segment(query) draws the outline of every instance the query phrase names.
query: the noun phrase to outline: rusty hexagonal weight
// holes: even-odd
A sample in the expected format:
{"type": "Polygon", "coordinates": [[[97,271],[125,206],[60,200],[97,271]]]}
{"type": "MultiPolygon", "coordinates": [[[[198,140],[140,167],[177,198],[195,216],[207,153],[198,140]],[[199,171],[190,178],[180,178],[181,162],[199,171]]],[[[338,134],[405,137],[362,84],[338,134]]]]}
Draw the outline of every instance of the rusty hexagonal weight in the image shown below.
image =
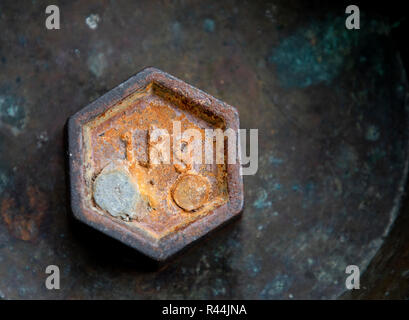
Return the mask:
{"type": "MultiPolygon", "coordinates": [[[[151,139],[156,129],[169,131],[169,143],[176,136],[174,123],[178,122],[183,130],[194,129],[204,134],[207,129],[232,129],[238,133],[239,119],[236,109],[166,73],[154,68],[146,68],[69,118],[68,128],[71,195],[71,203],[74,216],[81,221],[111,236],[157,260],[164,260],[186,246],[239,214],[243,206],[243,185],[240,168],[240,152],[236,153],[236,161],[232,164],[226,160],[222,163],[200,164],[181,161],[153,161],[155,147],[151,139]]],[[[181,158],[191,140],[180,142],[181,154],[170,153],[172,159],[181,158]]],[[[155,142],[161,142],[160,137],[155,142]]]]}

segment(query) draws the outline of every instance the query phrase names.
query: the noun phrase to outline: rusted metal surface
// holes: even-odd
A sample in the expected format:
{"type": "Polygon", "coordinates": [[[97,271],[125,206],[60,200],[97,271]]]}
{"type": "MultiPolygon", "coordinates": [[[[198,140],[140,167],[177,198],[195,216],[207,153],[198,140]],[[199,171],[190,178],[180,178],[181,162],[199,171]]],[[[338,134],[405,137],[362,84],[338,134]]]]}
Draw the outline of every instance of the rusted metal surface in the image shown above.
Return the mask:
{"type": "MultiPolygon", "coordinates": [[[[286,299],[339,298],[345,291],[345,269],[348,264],[360,265],[362,290],[353,294],[365,297],[364,288],[373,288],[372,298],[407,298],[408,263],[408,209],[399,207],[407,186],[405,181],[408,158],[408,108],[404,101],[408,91],[408,81],[391,35],[399,18],[387,18],[386,5],[377,12],[368,11],[372,5],[361,8],[361,29],[355,33],[345,29],[345,7],[332,2],[278,1],[117,1],[101,0],[79,1],[53,1],[61,10],[61,30],[49,31],[44,26],[46,1],[36,0],[22,4],[17,1],[0,1],[0,173],[0,298],[9,299],[133,299],[198,298],[286,299]],[[246,206],[240,219],[227,225],[168,263],[159,266],[135,250],[73,219],[69,205],[64,126],[68,118],[149,64],[155,66],[238,108],[241,128],[259,128],[259,166],[256,175],[244,177],[246,206]],[[61,289],[49,291],[44,286],[46,266],[53,264],[61,268],[61,289]]],[[[136,160],[144,162],[145,154],[136,150],[136,160]]]]}
{"type": "MultiPolygon", "coordinates": [[[[205,129],[231,129],[238,133],[239,117],[236,109],[185,83],[157,69],[147,68],[92,103],[71,117],[69,123],[69,152],[72,208],[76,218],[158,260],[164,260],[173,254],[240,213],[243,207],[243,184],[240,168],[239,154],[235,153],[237,158],[234,164],[222,163],[207,164],[203,161],[195,163],[189,158],[193,149],[188,146],[194,142],[186,141],[186,159],[176,162],[176,153],[167,161],[153,162],[151,148],[154,140],[150,137],[156,129],[165,130],[171,134],[173,148],[182,137],[175,132],[174,122],[185,130],[195,129],[205,137],[205,129]]],[[[209,150],[200,149],[204,154],[209,150]]]]}

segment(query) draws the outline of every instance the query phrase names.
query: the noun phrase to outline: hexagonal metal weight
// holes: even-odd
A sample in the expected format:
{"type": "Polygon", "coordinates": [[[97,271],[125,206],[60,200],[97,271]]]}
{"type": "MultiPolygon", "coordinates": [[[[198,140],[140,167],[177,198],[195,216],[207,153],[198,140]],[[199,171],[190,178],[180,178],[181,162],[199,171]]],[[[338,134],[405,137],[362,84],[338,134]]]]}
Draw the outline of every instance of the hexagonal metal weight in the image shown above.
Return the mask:
{"type": "MultiPolygon", "coordinates": [[[[237,133],[239,128],[239,117],[236,109],[166,73],[154,68],[146,68],[70,117],[68,126],[71,204],[74,216],[81,221],[157,260],[162,261],[242,212],[243,204],[243,184],[241,172],[239,147],[235,155],[234,162],[229,161],[209,163],[169,162],[163,160],[162,150],[152,143],[176,143],[175,122],[183,130],[195,129],[204,135],[208,129],[232,130],[237,133]],[[169,133],[169,140],[154,136],[158,129],[169,133]]],[[[179,141],[182,153],[192,140],[179,141]]],[[[232,147],[223,140],[225,151],[232,147]]],[[[171,153],[172,158],[177,159],[176,153],[171,153]]],[[[237,146],[241,143],[237,134],[237,146]]],[[[204,147],[204,156],[208,151],[204,147]]]]}

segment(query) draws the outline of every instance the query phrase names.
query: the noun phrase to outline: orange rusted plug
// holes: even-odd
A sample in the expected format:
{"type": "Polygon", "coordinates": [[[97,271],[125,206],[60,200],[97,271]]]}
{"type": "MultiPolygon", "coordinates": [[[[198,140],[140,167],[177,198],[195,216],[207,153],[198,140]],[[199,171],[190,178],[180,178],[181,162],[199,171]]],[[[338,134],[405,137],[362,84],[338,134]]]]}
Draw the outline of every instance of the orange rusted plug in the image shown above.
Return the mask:
{"type": "Polygon", "coordinates": [[[157,69],[147,68],[104,95],[69,118],[69,155],[71,187],[71,200],[74,216],[85,223],[133,247],[157,260],[164,260],[184,247],[240,213],[243,206],[243,185],[240,169],[239,134],[239,118],[236,109],[193,87],[157,69]],[[210,134],[215,131],[219,132],[234,132],[234,144],[226,143],[226,135],[221,135],[222,141],[217,141],[218,134],[210,134]],[[223,156],[231,153],[233,159],[226,160],[223,156]]]}

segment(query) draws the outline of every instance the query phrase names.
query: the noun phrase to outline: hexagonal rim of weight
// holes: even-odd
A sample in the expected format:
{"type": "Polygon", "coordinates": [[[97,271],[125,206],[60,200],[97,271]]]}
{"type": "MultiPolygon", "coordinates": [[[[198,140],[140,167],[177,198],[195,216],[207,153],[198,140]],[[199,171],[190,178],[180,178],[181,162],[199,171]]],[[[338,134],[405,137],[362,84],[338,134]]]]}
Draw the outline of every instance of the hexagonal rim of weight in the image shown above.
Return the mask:
{"type": "MultiPolygon", "coordinates": [[[[244,203],[243,182],[241,174],[241,165],[240,152],[237,152],[237,160],[235,164],[227,164],[228,201],[223,205],[212,210],[207,214],[181,229],[174,232],[167,236],[154,241],[144,234],[142,229],[138,230],[127,226],[125,222],[102,215],[87,207],[82,193],[83,189],[83,149],[82,144],[83,138],[82,129],[85,124],[106,111],[128,96],[147,87],[152,82],[169,90],[174,94],[180,96],[197,105],[204,111],[215,115],[224,120],[227,129],[239,130],[239,118],[238,111],[233,107],[194,87],[156,68],[149,67],[142,70],[121,84],[114,88],[85,107],[69,118],[68,123],[68,147],[71,206],[74,217],[80,221],[133,248],[158,261],[164,261],[177,252],[225,223],[242,212],[244,203]]],[[[240,145],[239,136],[237,142],[240,145]]]]}

